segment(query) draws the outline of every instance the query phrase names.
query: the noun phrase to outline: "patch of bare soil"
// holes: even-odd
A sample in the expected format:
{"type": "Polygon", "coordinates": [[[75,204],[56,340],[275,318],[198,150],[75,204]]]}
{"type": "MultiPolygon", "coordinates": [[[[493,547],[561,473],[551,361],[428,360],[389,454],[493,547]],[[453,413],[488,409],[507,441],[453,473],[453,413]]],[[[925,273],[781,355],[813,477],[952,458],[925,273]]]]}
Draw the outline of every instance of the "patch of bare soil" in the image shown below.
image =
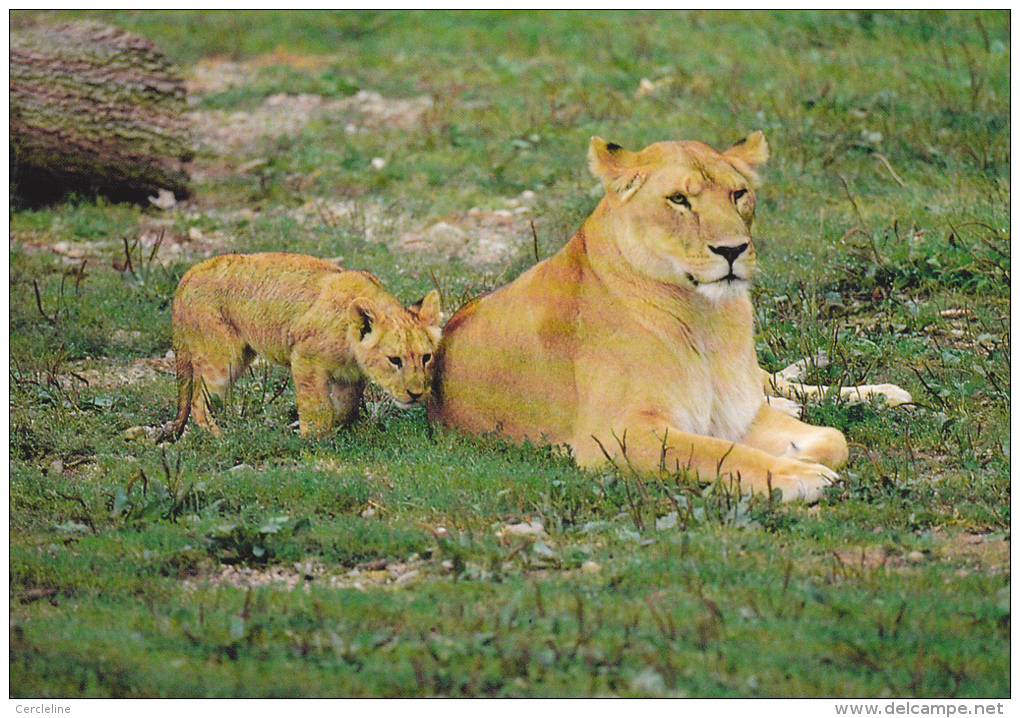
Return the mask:
{"type": "Polygon", "coordinates": [[[196,138],[202,151],[217,154],[242,154],[261,151],[266,138],[292,137],[300,133],[312,119],[323,119],[337,124],[349,134],[385,127],[410,128],[420,124],[422,117],[434,105],[431,97],[423,96],[407,99],[386,98],[375,92],[363,90],[348,98],[333,99],[311,94],[292,95],[277,94],[267,97],[254,111],[196,110],[188,113],[192,121],[196,138]]]}
{"type": "MultiPolygon", "coordinates": [[[[396,590],[409,587],[424,579],[453,578],[457,572],[453,560],[420,555],[416,553],[403,561],[373,560],[348,568],[338,565],[330,566],[314,557],[285,566],[254,567],[225,565],[181,576],[182,585],[189,590],[196,590],[202,586],[230,585],[242,589],[269,587],[289,592],[300,588],[308,592],[312,583],[330,588],[353,589],[363,592],[375,590],[396,590]]],[[[556,562],[546,559],[553,551],[546,546],[542,552],[528,555],[527,547],[548,539],[542,522],[526,520],[495,527],[495,534],[502,547],[517,546],[506,555],[506,566],[524,560],[535,571],[556,562]]],[[[476,579],[491,576],[491,567],[469,561],[461,570],[476,579]]],[[[587,561],[579,568],[582,574],[598,573],[602,566],[592,561],[587,561]]],[[[450,535],[445,527],[437,526],[428,530],[438,538],[450,535]]],[[[361,515],[370,517],[372,508],[361,515]]]]}
{"type": "Polygon", "coordinates": [[[56,379],[65,390],[79,389],[83,386],[93,389],[99,388],[108,389],[155,380],[162,375],[174,374],[174,364],[171,351],[164,357],[127,360],[105,360],[102,367],[78,368],[71,372],[59,375],[56,379]]]}
{"type": "MultiPolygon", "coordinates": [[[[151,198],[154,207],[164,211],[148,218],[130,242],[131,261],[137,265],[142,256],[152,265],[194,261],[233,249],[234,239],[229,230],[215,228],[253,219],[263,213],[287,213],[303,225],[325,224],[331,226],[346,224],[369,242],[385,242],[396,252],[458,258],[477,268],[503,264],[531,242],[534,192],[502,200],[503,207],[488,209],[473,208],[429,223],[397,213],[391,207],[371,200],[311,197],[299,208],[224,207],[212,205],[199,194],[195,199],[178,204],[171,195],[151,198]],[[183,224],[190,225],[185,232],[178,228],[183,224]]],[[[240,111],[194,109],[189,113],[197,146],[201,149],[190,170],[199,186],[204,178],[223,173],[242,175],[249,173],[268,161],[261,155],[272,140],[299,135],[311,121],[325,119],[349,133],[370,132],[382,127],[410,129],[419,125],[433,106],[432,97],[389,98],[367,89],[340,100],[311,94],[269,96],[254,110],[240,111]]],[[[186,82],[191,96],[222,91],[246,83],[259,66],[272,62],[311,66],[322,59],[270,56],[247,63],[204,61],[192,68],[186,82]]],[[[95,260],[108,243],[62,241],[45,247],[63,257],[70,271],[95,260]]],[[[131,271],[126,249],[123,258],[114,261],[114,270],[131,271]]],[[[376,158],[364,170],[371,173],[385,166],[385,158],[376,158]]],[[[26,238],[23,245],[40,244],[37,238],[26,238]]]]}
{"type": "MultiPolygon", "coordinates": [[[[411,129],[421,124],[434,104],[432,97],[392,98],[365,89],[348,98],[337,99],[308,94],[295,95],[273,94],[252,111],[194,110],[190,114],[198,144],[210,165],[195,167],[193,174],[200,180],[203,173],[229,171],[243,173],[257,166],[259,158],[231,167],[234,160],[259,154],[270,140],[299,135],[312,120],[326,120],[351,135],[381,128],[411,129]]],[[[474,208],[426,225],[393,214],[391,209],[370,201],[315,197],[296,210],[286,210],[302,224],[349,224],[362,232],[366,241],[385,241],[396,251],[460,258],[475,267],[504,263],[531,240],[533,192],[526,192],[518,197],[504,200],[505,207],[489,210],[474,208]]],[[[307,58],[273,57],[244,63],[206,61],[194,67],[187,82],[190,94],[221,92],[244,83],[265,62],[287,62],[304,67],[311,61],[307,58]]],[[[203,236],[186,238],[199,243],[193,248],[210,255],[225,238],[203,236]]],[[[377,171],[385,165],[385,158],[375,158],[365,172],[377,171]]]]}
{"type": "Polygon", "coordinates": [[[474,266],[490,265],[501,263],[532,241],[532,228],[534,192],[527,190],[518,197],[505,201],[506,208],[486,211],[476,208],[449,216],[443,220],[425,228],[403,232],[395,244],[400,250],[460,258],[474,266]]]}
{"type": "MultiPolygon", "coordinates": [[[[289,591],[301,588],[308,591],[313,582],[335,588],[353,588],[360,591],[375,589],[396,589],[410,586],[426,570],[428,562],[416,554],[401,562],[374,561],[349,569],[332,569],[315,559],[295,563],[293,567],[281,566],[271,566],[264,568],[224,565],[216,572],[200,578],[190,577],[183,580],[183,587],[194,590],[203,584],[228,585],[243,589],[267,586],[289,591]]],[[[440,573],[451,570],[440,565],[440,573]]]]}
{"type": "Polygon", "coordinates": [[[832,551],[836,569],[843,572],[866,571],[882,569],[888,572],[906,572],[934,563],[947,563],[958,565],[957,575],[965,576],[973,572],[1010,573],[1010,540],[999,537],[989,537],[980,534],[964,533],[950,537],[944,530],[935,533],[940,542],[934,551],[913,551],[904,553],[877,546],[847,548],[832,551]]]}

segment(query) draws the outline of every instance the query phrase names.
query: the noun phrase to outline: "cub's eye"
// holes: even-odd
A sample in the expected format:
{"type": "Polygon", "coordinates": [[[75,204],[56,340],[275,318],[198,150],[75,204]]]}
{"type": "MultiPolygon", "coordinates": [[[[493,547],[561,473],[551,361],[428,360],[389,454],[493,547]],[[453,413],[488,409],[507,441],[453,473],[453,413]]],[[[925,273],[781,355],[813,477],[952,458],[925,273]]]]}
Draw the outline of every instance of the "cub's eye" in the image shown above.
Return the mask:
{"type": "Polygon", "coordinates": [[[678,192],[667,197],[667,200],[671,203],[677,206],[683,207],[687,209],[691,209],[691,205],[688,197],[684,193],[678,192]]]}
{"type": "Polygon", "coordinates": [[[394,368],[398,369],[402,368],[403,362],[401,358],[396,356],[391,357],[387,357],[389,361],[394,368]]]}
{"type": "Polygon", "coordinates": [[[746,189],[740,189],[732,192],[732,201],[736,204],[749,193],[746,189]]]}
{"type": "Polygon", "coordinates": [[[422,364],[423,366],[427,366],[430,362],[432,358],[432,354],[424,354],[422,357],[422,364]]]}

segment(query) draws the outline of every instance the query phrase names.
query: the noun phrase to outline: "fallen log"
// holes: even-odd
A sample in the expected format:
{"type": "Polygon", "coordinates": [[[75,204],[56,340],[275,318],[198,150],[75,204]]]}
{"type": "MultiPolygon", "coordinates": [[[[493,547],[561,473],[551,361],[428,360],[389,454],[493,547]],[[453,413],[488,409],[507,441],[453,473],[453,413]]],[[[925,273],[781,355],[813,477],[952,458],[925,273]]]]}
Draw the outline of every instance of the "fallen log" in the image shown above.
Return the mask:
{"type": "Polygon", "coordinates": [[[162,190],[173,192],[176,199],[187,198],[192,191],[185,165],[193,156],[189,125],[183,113],[185,106],[185,84],[169,59],[150,41],[117,28],[86,22],[78,22],[10,31],[10,159],[12,199],[21,204],[40,205],[71,195],[103,195],[115,201],[146,202],[162,190]]]}

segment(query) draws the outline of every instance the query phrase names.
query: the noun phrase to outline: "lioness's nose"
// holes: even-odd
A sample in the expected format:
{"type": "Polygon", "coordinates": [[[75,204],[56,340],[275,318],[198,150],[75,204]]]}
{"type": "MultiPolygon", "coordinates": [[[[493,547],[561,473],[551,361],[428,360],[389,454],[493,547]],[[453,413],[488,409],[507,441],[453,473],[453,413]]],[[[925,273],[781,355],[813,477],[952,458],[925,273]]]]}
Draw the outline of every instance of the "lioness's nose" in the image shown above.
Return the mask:
{"type": "Polygon", "coordinates": [[[732,267],[733,262],[748,248],[748,244],[745,243],[740,245],[731,247],[729,246],[709,246],[709,248],[712,252],[724,257],[732,267]]]}
{"type": "Polygon", "coordinates": [[[407,391],[408,395],[410,399],[410,403],[414,403],[422,396],[422,392],[417,392],[407,391]]]}

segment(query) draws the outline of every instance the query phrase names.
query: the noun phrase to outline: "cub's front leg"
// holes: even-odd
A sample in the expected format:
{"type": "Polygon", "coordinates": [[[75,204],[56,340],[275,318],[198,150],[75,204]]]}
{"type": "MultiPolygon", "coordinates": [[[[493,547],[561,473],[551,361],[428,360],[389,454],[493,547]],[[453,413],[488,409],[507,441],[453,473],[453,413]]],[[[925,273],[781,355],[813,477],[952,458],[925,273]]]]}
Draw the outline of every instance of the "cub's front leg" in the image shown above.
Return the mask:
{"type": "Polygon", "coordinates": [[[365,384],[363,380],[352,382],[343,382],[331,377],[329,384],[331,404],[334,410],[335,423],[345,428],[351,425],[357,418],[362,402],[365,384]]]}
{"type": "Polygon", "coordinates": [[[298,354],[291,356],[291,368],[294,384],[300,431],[303,436],[324,437],[333,429],[336,419],[336,411],[333,398],[334,384],[327,369],[314,359],[298,354]]]}

